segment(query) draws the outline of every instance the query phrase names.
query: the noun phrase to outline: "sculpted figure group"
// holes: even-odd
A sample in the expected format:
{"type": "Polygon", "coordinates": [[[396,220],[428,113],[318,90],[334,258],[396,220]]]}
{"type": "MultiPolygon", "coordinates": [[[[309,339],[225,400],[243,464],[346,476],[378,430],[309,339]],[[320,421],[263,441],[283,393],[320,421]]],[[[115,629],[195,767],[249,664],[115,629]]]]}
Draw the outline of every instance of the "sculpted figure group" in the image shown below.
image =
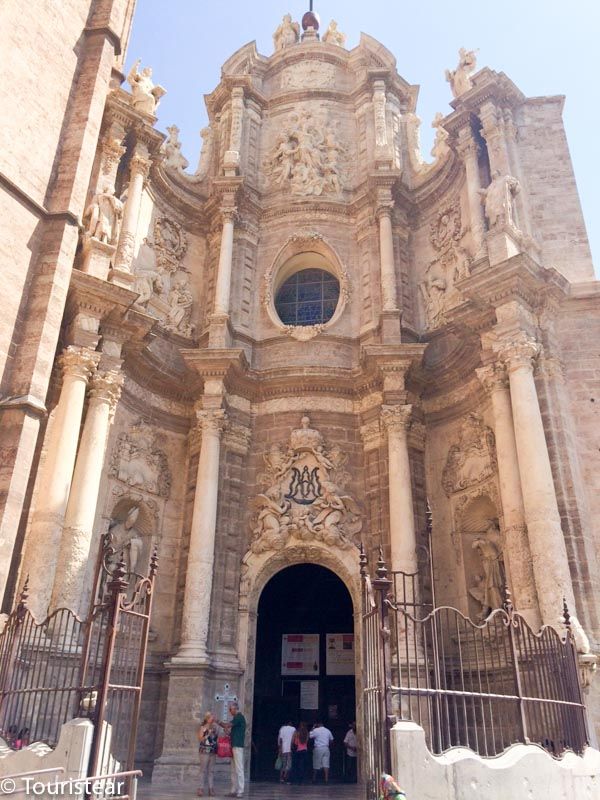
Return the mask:
{"type": "Polygon", "coordinates": [[[154,115],[158,106],[160,99],[166,94],[166,90],[161,86],[155,85],[152,79],[152,69],[149,67],[142,68],[141,73],[138,69],[142,59],[138,59],[132,67],[126,79],[132,88],[132,98],[131,103],[135,109],[147,114],[154,115]]]}
{"type": "Polygon", "coordinates": [[[345,150],[344,146],[339,142],[333,128],[325,123],[319,124],[309,111],[292,114],[283,135],[278,140],[266,170],[274,183],[291,190],[294,194],[319,196],[328,193],[338,194],[342,188],[339,160],[345,150]]]}

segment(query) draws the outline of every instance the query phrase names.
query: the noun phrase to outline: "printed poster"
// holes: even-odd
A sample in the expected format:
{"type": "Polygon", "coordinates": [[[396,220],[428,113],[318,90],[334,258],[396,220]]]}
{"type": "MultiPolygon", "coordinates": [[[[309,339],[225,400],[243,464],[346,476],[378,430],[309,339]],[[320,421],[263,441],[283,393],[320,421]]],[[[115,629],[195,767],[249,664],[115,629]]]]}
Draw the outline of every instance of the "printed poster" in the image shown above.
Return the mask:
{"type": "Polygon", "coordinates": [[[313,680],[309,681],[300,681],[300,708],[306,710],[318,710],[319,706],[319,694],[318,690],[319,682],[318,680],[313,680]]]}
{"type": "Polygon", "coordinates": [[[281,676],[302,675],[319,675],[319,634],[282,634],[282,653],[281,676]]]}
{"type": "Polygon", "coordinates": [[[326,675],[355,675],[355,669],[354,634],[326,634],[326,675]]]}

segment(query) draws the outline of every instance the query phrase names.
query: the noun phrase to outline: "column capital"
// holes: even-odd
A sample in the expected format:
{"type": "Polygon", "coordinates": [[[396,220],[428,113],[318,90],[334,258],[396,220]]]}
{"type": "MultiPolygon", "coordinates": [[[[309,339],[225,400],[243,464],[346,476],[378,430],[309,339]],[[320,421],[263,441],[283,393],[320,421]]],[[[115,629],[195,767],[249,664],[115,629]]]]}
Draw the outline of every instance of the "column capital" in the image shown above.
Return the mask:
{"type": "Polygon", "coordinates": [[[87,381],[92,373],[96,370],[101,354],[88,348],[74,345],[69,345],[59,357],[59,364],[63,374],[63,379],[69,376],[79,377],[87,381]]]}
{"type": "Polygon", "coordinates": [[[115,122],[109,127],[100,140],[101,166],[101,170],[104,175],[114,175],[121,158],[126,151],[126,149],[122,144],[125,134],[124,128],[119,124],[115,122]]]}
{"type": "Polygon", "coordinates": [[[472,132],[469,127],[464,127],[459,131],[457,142],[457,151],[461,158],[465,159],[468,156],[477,156],[477,145],[473,137],[472,132]]]}
{"type": "Polygon", "coordinates": [[[196,409],[197,428],[201,430],[203,435],[215,435],[220,438],[227,425],[227,414],[223,409],[209,410],[204,410],[196,409]]]}
{"type": "Polygon", "coordinates": [[[228,222],[235,223],[238,217],[238,211],[236,206],[220,206],[220,211],[223,223],[228,222]]]}
{"type": "Polygon", "coordinates": [[[376,208],[375,213],[376,218],[378,221],[383,217],[392,218],[393,211],[394,207],[394,200],[382,200],[378,199],[376,208]]]}
{"type": "Polygon", "coordinates": [[[120,371],[110,370],[103,370],[96,373],[92,379],[90,390],[90,399],[108,403],[110,407],[111,412],[114,412],[121,395],[122,387],[124,383],[124,376],[120,371]]]}
{"type": "Polygon", "coordinates": [[[505,366],[502,362],[496,362],[477,369],[475,371],[479,380],[482,384],[486,392],[490,395],[497,391],[507,389],[508,387],[508,378],[505,366]]]}
{"type": "Polygon", "coordinates": [[[145,179],[147,178],[151,167],[151,160],[141,154],[135,153],[132,157],[130,163],[130,171],[132,176],[135,174],[140,174],[145,179]]]}
{"type": "Polygon", "coordinates": [[[518,369],[524,368],[533,371],[533,365],[535,360],[541,352],[541,345],[532,338],[524,334],[518,335],[511,339],[501,341],[495,349],[501,362],[505,364],[508,372],[512,372],[518,369]]]}
{"type": "Polygon", "coordinates": [[[410,403],[405,405],[386,405],[382,406],[381,415],[381,421],[388,434],[388,438],[392,434],[402,434],[406,435],[410,427],[413,407],[410,403]]]}

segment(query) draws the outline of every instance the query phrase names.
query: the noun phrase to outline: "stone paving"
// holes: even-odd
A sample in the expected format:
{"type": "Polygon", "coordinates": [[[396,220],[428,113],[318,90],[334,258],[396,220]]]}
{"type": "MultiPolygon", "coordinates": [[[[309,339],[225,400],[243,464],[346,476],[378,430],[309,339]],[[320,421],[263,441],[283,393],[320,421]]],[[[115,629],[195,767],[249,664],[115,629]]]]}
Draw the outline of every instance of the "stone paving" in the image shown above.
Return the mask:
{"type": "MultiPolygon", "coordinates": [[[[243,796],[249,800],[285,800],[289,798],[296,800],[300,798],[308,800],[360,800],[365,796],[364,785],[356,784],[333,783],[326,785],[320,783],[315,785],[311,784],[296,786],[283,785],[275,782],[251,782],[243,796]]],[[[155,786],[149,782],[140,782],[137,795],[138,800],[184,800],[184,798],[196,798],[196,786],[155,786]]],[[[215,800],[221,800],[228,796],[229,786],[216,786],[215,800]]]]}

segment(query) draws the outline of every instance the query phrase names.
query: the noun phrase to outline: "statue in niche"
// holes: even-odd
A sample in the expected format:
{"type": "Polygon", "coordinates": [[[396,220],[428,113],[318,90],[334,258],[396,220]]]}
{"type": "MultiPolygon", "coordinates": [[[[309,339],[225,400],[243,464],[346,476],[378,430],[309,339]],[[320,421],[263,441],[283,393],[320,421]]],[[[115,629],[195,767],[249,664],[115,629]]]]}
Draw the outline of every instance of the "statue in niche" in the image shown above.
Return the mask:
{"type": "Polygon", "coordinates": [[[323,37],[323,42],[341,47],[345,47],[346,35],[339,31],[338,24],[335,20],[331,20],[327,29],[323,37]]]}
{"type": "Polygon", "coordinates": [[[503,591],[505,583],[503,559],[498,524],[496,520],[489,520],[485,534],[477,536],[472,543],[473,550],[477,551],[481,566],[481,572],[475,576],[475,583],[469,590],[469,594],[475,599],[480,606],[480,611],[478,617],[479,621],[483,621],[493,610],[503,607],[503,591]]]}
{"type": "Polygon", "coordinates": [[[184,336],[191,336],[193,331],[193,327],[190,323],[190,319],[192,311],[193,299],[189,286],[188,276],[183,272],[178,275],[173,277],[170,291],[168,297],[169,310],[165,325],[166,328],[184,336]]]}
{"type": "Polygon", "coordinates": [[[275,53],[298,42],[300,35],[300,28],[299,23],[293,21],[291,16],[288,12],[284,17],[273,35],[275,53]]]}
{"type": "Polygon", "coordinates": [[[333,128],[324,121],[315,119],[309,110],[291,114],[282,134],[276,144],[265,168],[273,183],[298,195],[311,196],[319,196],[323,194],[339,194],[342,189],[342,179],[340,167],[340,157],[346,152],[346,148],[340,142],[333,128]]]}
{"type": "Polygon", "coordinates": [[[106,184],[101,190],[94,195],[91,202],[85,212],[84,217],[86,224],[86,233],[101,242],[111,245],[117,245],[124,205],[122,201],[116,197],[106,184]]]}
{"type": "Polygon", "coordinates": [[[137,71],[142,59],[138,59],[132,67],[126,79],[132,88],[132,105],[135,110],[140,111],[147,114],[154,115],[158,106],[160,99],[166,94],[166,90],[162,87],[153,83],[152,78],[152,71],[151,67],[145,67],[141,71],[137,71]]]}
{"type": "Polygon", "coordinates": [[[448,495],[482,482],[495,473],[496,467],[495,440],[492,430],[483,424],[481,417],[474,413],[469,413],[463,422],[459,435],[459,441],[450,448],[442,476],[442,486],[448,495]]]}
{"type": "Polygon", "coordinates": [[[443,315],[448,305],[446,292],[448,285],[443,268],[438,261],[434,261],[427,269],[424,280],[420,284],[422,294],[427,318],[431,325],[435,326],[443,321],[443,315]]]}
{"type": "Polygon", "coordinates": [[[173,171],[182,172],[188,167],[189,163],[183,155],[181,151],[181,143],[179,139],[179,128],[175,125],[167,126],[168,137],[163,146],[165,155],[164,164],[165,168],[173,171]]]}
{"type": "Polygon", "coordinates": [[[459,62],[455,70],[446,70],[445,75],[446,79],[450,84],[453,95],[456,98],[463,94],[472,88],[472,81],[471,76],[477,67],[476,50],[467,50],[464,48],[460,48],[459,53],[459,62]]]}
{"type": "Polygon", "coordinates": [[[109,526],[113,536],[113,545],[115,549],[114,564],[121,560],[125,563],[125,567],[128,574],[137,573],[144,568],[140,558],[144,547],[144,543],[140,533],[136,526],[140,511],[139,505],[134,505],[129,511],[125,519],[114,522],[109,526]]]}
{"type": "Polygon", "coordinates": [[[519,233],[518,227],[515,222],[514,209],[514,197],[520,190],[520,185],[517,179],[509,175],[502,175],[499,170],[494,170],[491,183],[486,189],[480,190],[485,206],[485,212],[490,229],[504,225],[519,233]]]}
{"type": "Polygon", "coordinates": [[[291,536],[303,541],[318,540],[332,547],[347,548],[354,543],[362,528],[362,514],[358,505],[350,495],[344,493],[344,485],[350,476],[344,469],[348,457],[338,445],[328,449],[321,433],[310,426],[310,417],[303,416],[299,428],[292,430],[288,449],[273,444],[264,456],[266,472],[257,479],[269,488],[257,496],[253,504],[254,514],[251,521],[251,550],[257,553],[284,547],[291,536]]]}

